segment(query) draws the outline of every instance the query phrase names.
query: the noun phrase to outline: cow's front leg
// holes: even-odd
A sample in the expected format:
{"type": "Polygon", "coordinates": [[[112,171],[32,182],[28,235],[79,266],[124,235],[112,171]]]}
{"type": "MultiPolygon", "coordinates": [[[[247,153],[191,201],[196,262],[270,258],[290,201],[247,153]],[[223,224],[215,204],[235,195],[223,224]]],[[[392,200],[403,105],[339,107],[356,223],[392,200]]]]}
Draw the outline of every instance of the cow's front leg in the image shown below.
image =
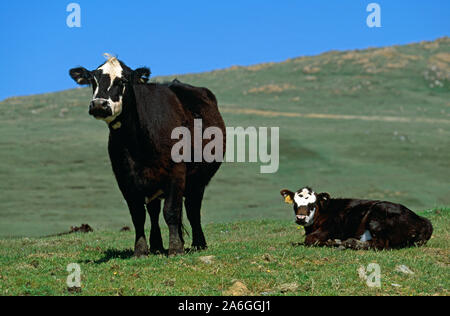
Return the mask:
{"type": "Polygon", "coordinates": [[[147,204],[147,210],[150,216],[151,221],[150,240],[150,252],[153,254],[160,254],[164,253],[163,243],[159,223],[159,217],[161,210],[161,200],[156,199],[147,204]]]}
{"type": "Polygon", "coordinates": [[[143,202],[139,203],[136,199],[129,201],[127,201],[132,218],[132,220],[135,230],[136,237],[135,240],[135,245],[134,256],[138,258],[148,256],[149,253],[145,235],[144,226],[145,226],[146,214],[145,208],[143,202]]]}
{"type": "Polygon", "coordinates": [[[329,237],[328,238],[329,234],[320,230],[318,230],[306,236],[304,244],[307,246],[327,246],[329,237]]]}
{"type": "Polygon", "coordinates": [[[364,242],[359,240],[355,238],[350,238],[348,239],[343,241],[341,247],[349,249],[358,250],[367,250],[371,248],[371,244],[370,241],[366,241],[364,242]]]}
{"type": "Polygon", "coordinates": [[[169,192],[166,197],[163,211],[165,220],[169,228],[169,256],[184,254],[184,243],[180,235],[181,228],[182,222],[182,205],[184,189],[184,181],[174,180],[170,185],[169,192]]]}

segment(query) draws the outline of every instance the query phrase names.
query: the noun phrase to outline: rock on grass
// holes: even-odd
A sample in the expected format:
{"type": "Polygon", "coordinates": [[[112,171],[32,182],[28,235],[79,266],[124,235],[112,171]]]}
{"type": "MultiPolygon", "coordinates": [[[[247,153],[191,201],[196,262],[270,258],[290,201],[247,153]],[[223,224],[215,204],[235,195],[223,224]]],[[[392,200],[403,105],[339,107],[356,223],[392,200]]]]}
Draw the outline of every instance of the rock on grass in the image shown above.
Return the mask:
{"type": "Polygon", "coordinates": [[[223,292],[223,295],[226,296],[249,296],[251,293],[245,284],[239,281],[236,281],[229,289],[223,292]]]}

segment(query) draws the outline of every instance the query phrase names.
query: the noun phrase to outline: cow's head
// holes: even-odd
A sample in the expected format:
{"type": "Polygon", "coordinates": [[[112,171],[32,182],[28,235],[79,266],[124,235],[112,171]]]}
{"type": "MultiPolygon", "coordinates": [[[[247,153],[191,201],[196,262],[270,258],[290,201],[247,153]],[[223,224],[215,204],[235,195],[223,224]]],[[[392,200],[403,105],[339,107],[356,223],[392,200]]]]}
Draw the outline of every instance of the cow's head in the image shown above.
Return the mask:
{"type": "Polygon", "coordinates": [[[284,197],[286,203],[290,204],[294,206],[295,218],[297,224],[307,227],[312,225],[314,223],[314,219],[320,209],[325,209],[330,197],[328,193],[324,193],[316,194],[310,187],[306,187],[301,189],[294,193],[288,190],[283,190],[279,193],[284,197]]]}
{"type": "Polygon", "coordinates": [[[146,83],[150,75],[150,70],[147,68],[140,68],[133,71],[122,62],[115,57],[105,54],[107,61],[94,71],[90,71],[82,67],[76,68],[70,70],[70,75],[79,85],[91,85],[93,89],[93,97],[89,107],[89,114],[100,120],[110,123],[116,119],[123,111],[123,101],[126,90],[130,88],[133,84],[146,83]]]}

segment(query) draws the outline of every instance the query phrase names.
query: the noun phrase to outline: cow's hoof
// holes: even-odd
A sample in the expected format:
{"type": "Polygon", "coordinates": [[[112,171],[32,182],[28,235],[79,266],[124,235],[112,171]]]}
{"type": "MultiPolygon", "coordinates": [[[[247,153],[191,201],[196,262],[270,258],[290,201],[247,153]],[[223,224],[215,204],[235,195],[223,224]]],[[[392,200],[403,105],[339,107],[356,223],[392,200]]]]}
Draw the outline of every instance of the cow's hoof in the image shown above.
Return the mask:
{"type": "Polygon", "coordinates": [[[167,254],[167,251],[163,248],[152,248],[151,246],[150,251],[150,253],[154,255],[160,255],[167,254]]]}
{"type": "Polygon", "coordinates": [[[146,258],[148,257],[148,253],[135,252],[133,256],[133,258],[137,259],[146,258]]]}
{"type": "Polygon", "coordinates": [[[149,253],[148,248],[136,248],[134,252],[134,253],[133,257],[136,258],[143,258],[148,257],[149,253]]]}
{"type": "Polygon", "coordinates": [[[342,245],[346,248],[356,250],[363,250],[367,249],[369,244],[366,242],[362,242],[356,239],[352,238],[343,242],[342,245]]]}
{"type": "Polygon", "coordinates": [[[208,246],[206,244],[202,245],[194,245],[193,243],[191,250],[194,251],[203,251],[208,249],[208,246]]]}
{"type": "Polygon", "coordinates": [[[192,245],[192,247],[191,248],[187,248],[185,249],[185,253],[190,254],[188,253],[193,253],[207,250],[209,248],[206,245],[202,246],[198,246],[192,245]]]}
{"type": "Polygon", "coordinates": [[[137,241],[135,246],[134,257],[137,258],[147,257],[149,254],[149,252],[147,244],[145,238],[142,238],[137,241]]]}
{"type": "Polygon", "coordinates": [[[169,249],[168,253],[169,257],[177,256],[182,255],[186,254],[185,253],[185,252],[184,248],[172,248],[174,249],[169,249]]]}

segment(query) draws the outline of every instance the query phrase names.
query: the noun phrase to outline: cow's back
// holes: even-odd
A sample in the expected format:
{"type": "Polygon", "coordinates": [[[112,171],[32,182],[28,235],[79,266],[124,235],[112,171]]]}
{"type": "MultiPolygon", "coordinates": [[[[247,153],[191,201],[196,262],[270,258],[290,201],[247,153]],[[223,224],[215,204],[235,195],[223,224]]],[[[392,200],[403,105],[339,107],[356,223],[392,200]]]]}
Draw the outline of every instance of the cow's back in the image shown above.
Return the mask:
{"type": "MultiPolygon", "coordinates": [[[[203,131],[211,126],[221,130],[223,137],[223,142],[222,144],[223,154],[226,150],[226,127],[218,108],[216,96],[207,88],[192,86],[176,80],[166,85],[172,91],[173,91],[181,103],[186,113],[188,120],[188,125],[192,127],[194,118],[202,121],[203,131]]],[[[217,161],[210,163],[188,163],[188,170],[189,173],[187,181],[188,188],[191,184],[196,187],[200,181],[202,185],[207,185],[221,165],[221,161],[217,161]]],[[[211,140],[203,140],[203,147],[211,140]]]]}
{"type": "Polygon", "coordinates": [[[416,244],[422,244],[429,240],[433,232],[433,228],[431,222],[427,219],[418,215],[403,205],[390,202],[380,201],[374,205],[371,211],[371,214],[368,225],[373,232],[380,234],[385,238],[390,240],[390,246],[393,248],[397,248],[409,246],[416,244]]]}

